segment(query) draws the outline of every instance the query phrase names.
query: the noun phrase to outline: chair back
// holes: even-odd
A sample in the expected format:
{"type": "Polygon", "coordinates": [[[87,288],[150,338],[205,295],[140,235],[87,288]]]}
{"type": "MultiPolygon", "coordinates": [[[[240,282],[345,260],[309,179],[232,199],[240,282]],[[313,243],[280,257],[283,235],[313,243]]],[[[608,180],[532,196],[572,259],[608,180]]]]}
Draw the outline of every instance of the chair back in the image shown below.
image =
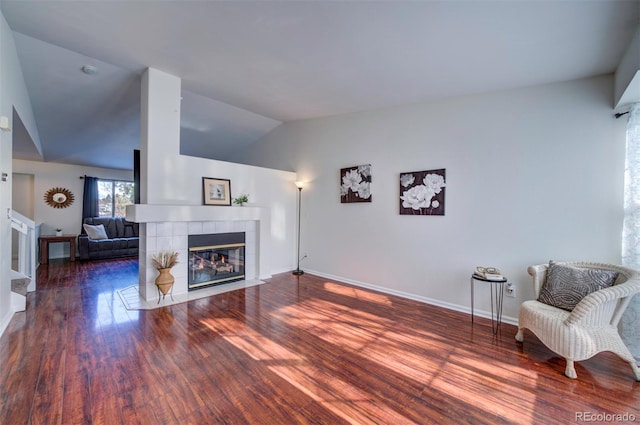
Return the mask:
{"type": "MultiPolygon", "coordinates": [[[[607,323],[616,326],[634,294],[640,293],[640,271],[618,265],[604,263],[582,262],[559,262],[555,264],[584,268],[589,268],[615,271],[619,274],[612,288],[606,288],[588,295],[574,308],[567,322],[575,323],[579,321],[584,324],[598,324],[607,323]]],[[[537,299],[547,277],[548,264],[529,266],[528,272],[533,278],[533,285],[534,293],[537,299]]]]}

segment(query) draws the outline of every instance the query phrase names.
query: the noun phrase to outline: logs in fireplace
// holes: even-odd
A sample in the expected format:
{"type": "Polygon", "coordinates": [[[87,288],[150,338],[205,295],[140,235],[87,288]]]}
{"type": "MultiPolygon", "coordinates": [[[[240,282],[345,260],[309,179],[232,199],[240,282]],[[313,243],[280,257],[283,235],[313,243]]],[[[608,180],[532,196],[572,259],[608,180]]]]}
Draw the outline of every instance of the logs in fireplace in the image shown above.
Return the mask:
{"type": "Polygon", "coordinates": [[[189,291],[215,285],[241,280],[245,278],[245,233],[241,232],[223,233],[197,235],[189,235],[188,240],[189,249],[188,268],[188,287],[189,291]]]}

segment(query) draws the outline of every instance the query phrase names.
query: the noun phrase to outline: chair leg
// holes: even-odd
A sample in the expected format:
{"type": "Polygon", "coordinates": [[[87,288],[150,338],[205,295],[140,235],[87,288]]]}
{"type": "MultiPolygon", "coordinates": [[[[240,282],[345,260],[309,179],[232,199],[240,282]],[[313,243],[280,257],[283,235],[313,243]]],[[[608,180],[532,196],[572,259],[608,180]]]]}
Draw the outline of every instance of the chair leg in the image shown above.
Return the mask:
{"type": "Polygon", "coordinates": [[[521,342],[523,342],[523,329],[521,329],[519,328],[516,335],[515,336],[516,341],[521,342]]]}
{"type": "Polygon", "coordinates": [[[627,362],[631,367],[636,381],[640,381],[640,368],[638,365],[636,360],[622,340],[619,335],[620,334],[614,333],[617,343],[614,347],[610,347],[610,351],[614,353],[627,362]]]}
{"type": "Polygon", "coordinates": [[[638,381],[640,381],[640,369],[636,363],[635,361],[632,361],[629,363],[632,369],[635,376],[635,380],[638,381]]]}
{"type": "Polygon", "coordinates": [[[572,379],[576,379],[577,378],[577,374],[575,370],[574,364],[574,360],[566,359],[566,364],[565,375],[570,378],[572,379]]]}

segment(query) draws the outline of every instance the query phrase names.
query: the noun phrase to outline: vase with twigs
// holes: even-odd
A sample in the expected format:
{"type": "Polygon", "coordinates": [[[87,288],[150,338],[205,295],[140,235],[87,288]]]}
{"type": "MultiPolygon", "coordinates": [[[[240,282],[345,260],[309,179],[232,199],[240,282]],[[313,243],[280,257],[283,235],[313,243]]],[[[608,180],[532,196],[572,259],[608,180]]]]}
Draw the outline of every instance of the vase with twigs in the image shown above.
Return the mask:
{"type": "Polygon", "coordinates": [[[172,290],[175,279],[170,272],[172,267],[178,264],[178,252],[174,251],[162,251],[154,255],[153,255],[151,259],[159,274],[155,280],[155,283],[159,291],[158,298],[158,304],[160,301],[160,294],[163,300],[168,292],[169,293],[173,301],[172,290]]]}

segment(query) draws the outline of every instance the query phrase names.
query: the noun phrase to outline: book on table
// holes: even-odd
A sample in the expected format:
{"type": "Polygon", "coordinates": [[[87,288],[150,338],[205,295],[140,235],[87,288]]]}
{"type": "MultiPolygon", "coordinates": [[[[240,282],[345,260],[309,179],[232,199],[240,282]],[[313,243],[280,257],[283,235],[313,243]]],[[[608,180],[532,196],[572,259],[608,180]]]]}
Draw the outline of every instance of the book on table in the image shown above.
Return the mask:
{"type": "Polygon", "coordinates": [[[504,277],[500,274],[487,273],[484,275],[484,279],[488,280],[492,280],[497,281],[504,280],[504,277]]]}
{"type": "Polygon", "coordinates": [[[476,277],[487,280],[498,281],[505,280],[501,273],[500,270],[494,267],[477,267],[473,274],[476,277]]]}

